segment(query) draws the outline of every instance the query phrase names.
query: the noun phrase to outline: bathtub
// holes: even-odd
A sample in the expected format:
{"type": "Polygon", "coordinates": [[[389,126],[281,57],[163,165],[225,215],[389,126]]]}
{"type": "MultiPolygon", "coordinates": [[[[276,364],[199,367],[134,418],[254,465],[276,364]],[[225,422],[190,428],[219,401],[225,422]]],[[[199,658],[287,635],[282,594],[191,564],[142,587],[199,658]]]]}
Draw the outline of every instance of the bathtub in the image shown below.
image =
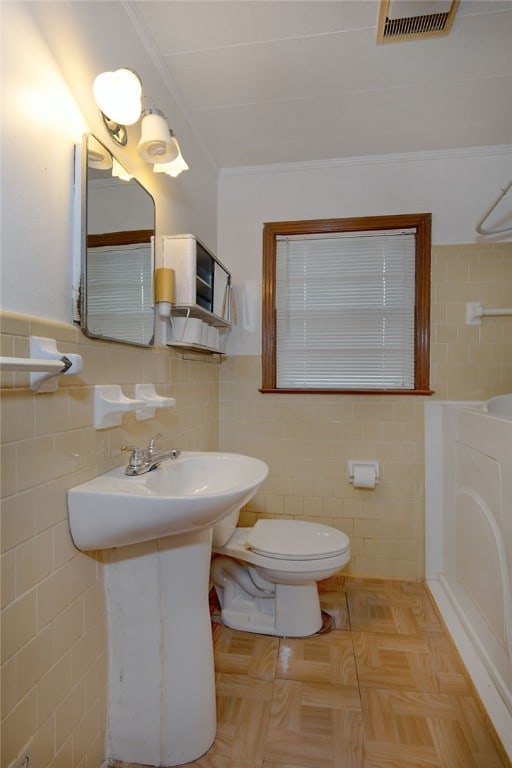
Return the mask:
{"type": "Polygon", "coordinates": [[[425,404],[425,570],[427,584],[508,757],[512,760],[512,394],[495,398],[487,403],[443,401],[430,401],[425,404]]]}

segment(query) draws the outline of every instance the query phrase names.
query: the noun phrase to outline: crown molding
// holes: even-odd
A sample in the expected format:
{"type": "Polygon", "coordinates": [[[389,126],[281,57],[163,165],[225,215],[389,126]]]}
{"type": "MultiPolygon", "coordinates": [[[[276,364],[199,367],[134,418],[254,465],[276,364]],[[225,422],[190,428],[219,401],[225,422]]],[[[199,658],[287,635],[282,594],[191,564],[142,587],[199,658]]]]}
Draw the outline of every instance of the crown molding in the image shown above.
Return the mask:
{"type": "Polygon", "coordinates": [[[231,176],[288,172],[293,172],[341,167],[417,162],[477,157],[500,156],[512,155],[512,145],[503,145],[426,151],[350,157],[274,164],[223,168],[219,171],[219,176],[231,176]]]}

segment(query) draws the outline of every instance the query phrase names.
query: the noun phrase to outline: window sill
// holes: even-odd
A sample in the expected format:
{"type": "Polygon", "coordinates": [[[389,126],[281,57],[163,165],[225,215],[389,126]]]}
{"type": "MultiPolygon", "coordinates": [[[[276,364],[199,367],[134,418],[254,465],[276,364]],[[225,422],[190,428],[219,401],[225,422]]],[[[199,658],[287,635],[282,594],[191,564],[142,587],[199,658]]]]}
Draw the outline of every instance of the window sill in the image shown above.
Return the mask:
{"type": "Polygon", "coordinates": [[[427,390],[420,389],[416,390],[390,389],[305,389],[265,388],[261,387],[258,391],[263,394],[307,394],[336,395],[385,395],[432,396],[435,392],[429,389],[427,390]]]}

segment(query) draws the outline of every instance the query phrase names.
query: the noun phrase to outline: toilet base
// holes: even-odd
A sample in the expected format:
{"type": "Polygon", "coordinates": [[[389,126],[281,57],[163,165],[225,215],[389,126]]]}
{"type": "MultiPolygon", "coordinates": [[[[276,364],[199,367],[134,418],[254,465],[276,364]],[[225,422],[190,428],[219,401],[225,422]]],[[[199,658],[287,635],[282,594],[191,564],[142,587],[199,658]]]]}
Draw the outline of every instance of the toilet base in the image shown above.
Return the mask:
{"type": "Polygon", "coordinates": [[[221,607],[221,619],[223,624],[234,629],[256,633],[286,637],[304,637],[316,634],[322,626],[322,617],[316,581],[304,584],[296,585],[276,584],[275,595],[263,598],[251,597],[237,585],[228,600],[224,600],[225,592],[222,587],[215,586],[221,607]]]}

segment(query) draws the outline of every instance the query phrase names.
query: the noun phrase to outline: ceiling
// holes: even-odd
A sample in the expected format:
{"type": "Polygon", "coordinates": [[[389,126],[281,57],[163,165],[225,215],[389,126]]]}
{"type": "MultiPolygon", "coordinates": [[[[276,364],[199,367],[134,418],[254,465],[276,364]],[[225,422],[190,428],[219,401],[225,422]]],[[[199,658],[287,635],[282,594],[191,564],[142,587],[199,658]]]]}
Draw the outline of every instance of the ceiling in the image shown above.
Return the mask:
{"type": "Polygon", "coordinates": [[[128,3],[130,14],[146,44],[153,46],[153,61],[157,63],[173,96],[178,100],[195,132],[218,168],[332,159],[344,157],[496,145],[512,143],[512,0],[461,0],[451,32],[443,37],[377,45],[376,40],[379,0],[267,0],[145,1],[128,3]]]}

